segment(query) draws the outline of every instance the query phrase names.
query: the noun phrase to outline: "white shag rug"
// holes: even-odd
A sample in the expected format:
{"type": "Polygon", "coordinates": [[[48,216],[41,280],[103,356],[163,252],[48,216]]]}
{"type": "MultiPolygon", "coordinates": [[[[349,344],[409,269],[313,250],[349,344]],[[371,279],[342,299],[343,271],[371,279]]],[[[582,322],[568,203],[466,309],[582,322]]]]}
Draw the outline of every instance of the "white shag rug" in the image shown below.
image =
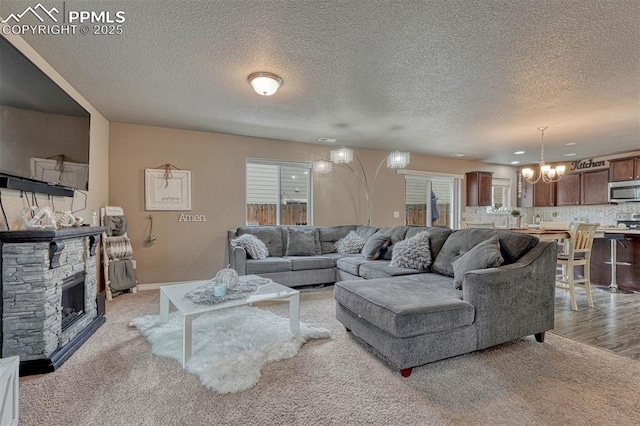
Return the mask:
{"type": "MultiPolygon", "coordinates": [[[[329,330],[300,323],[300,333],[294,337],[289,335],[289,320],[258,308],[249,306],[235,307],[205,314],[193,321],[193,354],[186,367],[187,371],[197,375],[206,387],[219,393],[236,393],[252,388],[261,377],[260,371],[266,363],[295,357],[302,345],[310,339],[331,338],[329,330]]],[[[159,315],[148,315],[135,318],[128,325],[137,327],[150,343],[152,354],[176,359],[182,364],[183,342],[183,328],[182,317],[175,312],[170,315],[168,323],[159,323],[159,315]]]]}

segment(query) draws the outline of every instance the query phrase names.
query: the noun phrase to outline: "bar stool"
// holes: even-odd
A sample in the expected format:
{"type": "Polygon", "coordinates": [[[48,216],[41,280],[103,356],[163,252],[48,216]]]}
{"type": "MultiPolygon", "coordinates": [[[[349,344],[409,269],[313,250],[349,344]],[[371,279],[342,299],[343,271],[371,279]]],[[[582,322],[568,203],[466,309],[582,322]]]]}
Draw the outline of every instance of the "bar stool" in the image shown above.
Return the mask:
{"type": "Polygon", "coordinates": [[[572,309],[577,311],[577,303],[575,295],[575,284],[584,284],[587,295],[587,299],[589,307],[594,307],[591,291],[590,274],[590,264],[592,247],[596,231],[599,225],[598,223],[593,224],[579,223],[571,234],[571,238],[567,241],[567,251],[558,255],[557,263],[561,266],[562,272],[556,276],[556,287],[562,289],[569,291],[571,301],[572,309]],[[575,266],[583,266],[584,270],[583,279],[575,279],[575,266]]]}
{"type": "Polygon", "coordinates": [[[628,262],[617,262],[617,244],[619,243],[626,247],[622,241],[626,240],[625,235],[621,234],[609,233],[605,233],[603,238],[610,241],[610,261],[604,264],[611,264],[611,282],[607,289],[612,292],[617,292],[628,293],[627,291],[620,289],[617,283],[617,266],[629,266],[632,264],[628,262]]]}

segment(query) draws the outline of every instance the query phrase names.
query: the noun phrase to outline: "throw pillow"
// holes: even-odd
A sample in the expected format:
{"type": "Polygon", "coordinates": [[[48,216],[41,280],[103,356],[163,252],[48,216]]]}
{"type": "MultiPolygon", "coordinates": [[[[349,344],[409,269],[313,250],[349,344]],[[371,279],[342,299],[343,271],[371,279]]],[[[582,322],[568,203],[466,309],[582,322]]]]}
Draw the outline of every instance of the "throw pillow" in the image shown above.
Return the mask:
{"type": "Polygon", "coordinates": [[[361,237],[354,231],[350,231],[347,235],[339,240],[335,244],[335,248],[338,254],[355,254],[360,253],[365,244],[365,240],[361,237]]]}
{"type": "Polygon", "coordinates": [[[419,233],[415,236],[402,241],[397,242],[394,246],[390,266],[404,268],[414,269],[424,271],[428,270],[431,264],[431,256],[429,238],[427,231],[419,233]]]}
{"type": "Polygon", "coordinates": [[[289,227],[287,230],[287,243],[286,256],[306,256],[315,255],[315,230],[312,228],[299,228],[289,227]]]}
{"type": "Polygon", "coordinates": [[[468,272],[474,270],[490,268],[500,266],[504,261],[500,249],[499,239],[495,236],[477,245],[454,261],[452,265],[454,272],[454,287],[457,289],[462,289],[462,284],[464,279],[464,275],[468,272]]]}
{"type": "Polygon", "coordinates": [[[231,245],[235,247],[241,247],[246,250],[247,254],[252,258],[257,260],[264,259],[268,256],[269,252],[265,244],[260,239],[255,236],[251,234],[245,234],[231,240],[231,245]]]}
{"type": "Polygon", "coordinates": [[[389,234],[379,231],[371,236],[365,243],[363,247],[361,252],[366,260],[373,260],[377,259],[380,255],[382,250],[388,245],[391,240],[391,238],[389,234]]]}

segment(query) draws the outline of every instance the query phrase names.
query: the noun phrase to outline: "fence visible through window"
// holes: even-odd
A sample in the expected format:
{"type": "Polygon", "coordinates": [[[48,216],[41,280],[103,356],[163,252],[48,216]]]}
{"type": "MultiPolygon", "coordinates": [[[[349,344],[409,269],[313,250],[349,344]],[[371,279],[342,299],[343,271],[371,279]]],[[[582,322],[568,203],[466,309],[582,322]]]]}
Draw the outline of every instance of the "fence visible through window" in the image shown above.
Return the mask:
{"type": "Polygon", "coordinates": [[[311,224],[311,165],[304,163],[293,163],[277,162],[266,160],[248,160],[246,166],[246,222],[250,225],[304,225],[311,224]]]}
{"type": "MultiPolygon", "coordinates": [[[[415,204],[411,205],[406,205],[406,225],[425,226],[427,218],[426,213],[426,206],[423,204],[415,204]]],[[[432,222],[432,226],[441,226],[450,227],[450,223],[451,209],[450,203],[436,205],[439,218],[432,222]]]]}
{"type": "Polygon", "coordinates": [[[443,226],[453,228],[456,224],[455,218],[459,217],[457,198],[453,195],[456,194],[455,186],[458,179],[448,177],[444,177],[416,175],[405,174],[405,222],[407,225],[422,226],[443,226]]]}
{"type": "MultiPolygon", "coordinates": [[[[261,225],[277,225],[277,204],[271,204],[263,203],[261,204],[247,204],[247,223],[256,222],[261,225]]],[[[297,203],[295,204],[285,204],[281,205],[281,224],[286,225],[307,225],[307,203],[297,203]]]]}

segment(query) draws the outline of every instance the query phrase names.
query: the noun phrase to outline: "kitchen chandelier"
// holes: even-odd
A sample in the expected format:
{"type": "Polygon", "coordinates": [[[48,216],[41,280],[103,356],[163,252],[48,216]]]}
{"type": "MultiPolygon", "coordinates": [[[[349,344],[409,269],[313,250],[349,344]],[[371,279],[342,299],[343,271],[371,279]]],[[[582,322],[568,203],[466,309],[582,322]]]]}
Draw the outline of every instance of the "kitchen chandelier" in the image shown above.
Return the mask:
{"type": "Polygon", "coordinates": [[[560,180],[566,169],[566,167],[562,165],[557,166],[554,168],[544,162],[544,133],[549,127],[541,127],[537,129],[541,132],[541,155],[539,165],[539,169],[537,177],[533,178],[536,174],[533,169],[529,167],[522,169],[521,173],[523,178],[530,184],[534,184],[541,180],[546,183],[556,182],[560,180]]]}

